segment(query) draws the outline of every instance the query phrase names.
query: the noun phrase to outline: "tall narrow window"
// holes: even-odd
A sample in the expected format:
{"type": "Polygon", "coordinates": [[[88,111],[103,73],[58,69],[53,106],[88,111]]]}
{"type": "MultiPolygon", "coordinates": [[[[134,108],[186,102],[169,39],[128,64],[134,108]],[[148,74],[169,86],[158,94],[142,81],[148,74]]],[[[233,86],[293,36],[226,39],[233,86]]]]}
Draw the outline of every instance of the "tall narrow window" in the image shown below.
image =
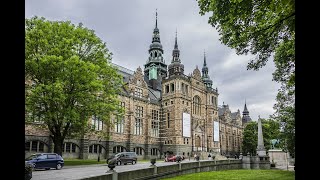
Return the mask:
{"type": "Polygon", "coordinates": [[[199,97],[197,96],[196,95],[193,99],[193,114],[195,114],[200,115],[201,113],[201,101],[199,97]]]}
{"type": "Polygon", "coordinates": [[[165,93],[169,93],[169,85],[166,85],[165,88],[165,93]]]}
{"type": "Polygon", "coordinates": [[[151,130],[151,136],[158,137],[159,135],[159,111],[155,110],[152,110],[152,115],[151,130]]]}
{"type": "Polygon", "coordinates": [[[92,128],[98,131],[102,130],[103,129],[103,125],[102,121],[97,118],[97,116],[93,116],[92,119],[92,128]]]}
{"type": "Polygon", "coordinates": [[[188,95],[188,85],[185,85],[185,90],[186,88],[185,92],[186,90],[186,95],[188,95]]]}
{"type": "Polygon", "coordinates": [[[174,84],[172,83],[170,84],[171,86],[170,92],[174,92],[174,84]]]}
{"type": "Polygon", "coordinates": [[[114,121],[115,127],[115,132],[119,133],[123,133],[124,131],[124,117],[118,116],[115,118],[115,123],[114,121]]]}
{"type": "Polygon", "coordinates": [[[181,83],[181,89],[183,94],[185,94],[185,87],[184,83],[181,83]]]}
{"type": "Polygon", "coordinates": [[[136,106],[136,116],[134,130],[134,134],[139,135],[143,134],[142,133],[143,123],[142,119],[143,115],[143,107],[141,106],[136,106]]]}
{"type": "Polygon", "coordinates": [[[167,127],[170,128],[170,113],[167,113],[167,127]]]}

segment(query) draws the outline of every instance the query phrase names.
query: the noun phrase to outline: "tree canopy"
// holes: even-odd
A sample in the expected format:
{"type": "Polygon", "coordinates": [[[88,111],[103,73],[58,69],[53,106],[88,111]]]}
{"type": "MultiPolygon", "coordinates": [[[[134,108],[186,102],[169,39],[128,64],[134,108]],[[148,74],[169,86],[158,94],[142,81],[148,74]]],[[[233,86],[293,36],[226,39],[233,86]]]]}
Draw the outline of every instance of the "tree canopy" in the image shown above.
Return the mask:
{"type": "Polygon", "coordinates": [[[294,153],[295,141],[295,75],[295,0],[205,0],[197,0],[200,8],[200,14],[203,15],[207,13],[211,13],[208,23],[217,29],[219,33],[221,42],[231,48],[235,49],[238,54],[246,54],[251,53],[255,57],[248,63],[247,70],[258,70],[264,66],[269,59],[273,59],[276,69],[273,73],[273,80],[281,84],[281,88],[278,90],[278,94],[276,98],[277,104],[273,107],[276,111],[272,117],[280,121],[283,131],[283,137],[287,140],[290,153],[294,153]]]}
{"type": "MultiPolygon", "coordinates": [[[[258,123],[255,121],[250,121],[246,126],[243,132],[242,152],[245,156],[248,152],[251,154],[255,155],[256,153],[257,146],[258,142],[258,123]]],[[[263,140],[266,151],[272,148],[271,141],[273,139],[280,139],[280,124],[276,121],[272,119],[262,119],[261,122],[262,124],[263,140]]]]}
{"type": "Polygon", "coordinates": [[[34,17],[25,20],[25,54],[26,108],[26,122],[32,122],[37,120],[47,127],[50,131],[50,136],[54,143],[54,152],[62,155],[62,147],[64,138],[68,136],[83,135],[85,131],[92,128],[88,118],[94,117],[106,124],[110,123],[110,116],[115,113],[123,113],[116,95],[122,85],[122,78],[111,64],[112,54],[107,48],[105,44],[95,35],[94,31],[84,27],[81,23],[77,26],[68,21],[49,21],[42,17],[34,17]]]}

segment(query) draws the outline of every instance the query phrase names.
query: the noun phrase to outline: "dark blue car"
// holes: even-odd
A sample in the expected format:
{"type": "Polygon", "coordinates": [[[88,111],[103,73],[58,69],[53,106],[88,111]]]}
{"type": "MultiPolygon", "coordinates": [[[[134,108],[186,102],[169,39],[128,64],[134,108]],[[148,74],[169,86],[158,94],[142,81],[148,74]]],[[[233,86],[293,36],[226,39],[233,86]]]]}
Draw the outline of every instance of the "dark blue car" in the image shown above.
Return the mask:
{"type": "Polygon", "coordinates": [[[59,170],[64,166],[64,162],[63,158],[59,155],[55,153],[36,153],[38,154],[34,154],[24,160],[28,163],[32,165],[34,169],[44,169],[49,170],[50,168],[54,168],[58,170],[59,170]]]}

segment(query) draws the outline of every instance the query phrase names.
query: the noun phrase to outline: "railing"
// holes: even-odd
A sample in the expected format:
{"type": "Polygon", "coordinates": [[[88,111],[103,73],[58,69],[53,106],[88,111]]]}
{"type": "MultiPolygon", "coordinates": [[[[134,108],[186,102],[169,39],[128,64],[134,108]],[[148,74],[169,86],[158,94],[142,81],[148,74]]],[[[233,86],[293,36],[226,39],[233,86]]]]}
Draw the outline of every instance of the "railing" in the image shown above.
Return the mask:
{"type": "Polygon", "coordinates": [[[234,169],[242,169],[242,160],[228,160],[223,160],[217,161],[213,160],[197,161],[188,162],[172,164],[164,166],[150,165],[150,167],[144,169],[132,170],[121,172],[116,172],[116,168],[113,170],[108,171],[105,175],[95,176],[96,177],[83,178],[89,180],[89,179],[110,180],[144,180],[164,178],[172,177],[187,174],[200,172],[215,171],[234,169]]]}

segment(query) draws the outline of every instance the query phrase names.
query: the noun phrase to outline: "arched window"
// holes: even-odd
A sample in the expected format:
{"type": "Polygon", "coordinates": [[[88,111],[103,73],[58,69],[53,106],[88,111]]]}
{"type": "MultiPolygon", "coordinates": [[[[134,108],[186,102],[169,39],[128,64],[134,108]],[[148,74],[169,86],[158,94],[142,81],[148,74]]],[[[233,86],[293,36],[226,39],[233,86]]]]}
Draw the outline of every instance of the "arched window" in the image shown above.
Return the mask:
{"type": "Polygon", "coordinates": [[[157,57],[157,52],[155,52],[155,57],[157,57]]]}
{"type": "Polygon", "coordinates": [[[97,144],[92,144],[94,145],[89,146],[89,153],[98,153],[98,152],[102,153],[102,151],[103,147],[101,145],[97,144]]]}
{"type": "Polygon", "coordinates": [[[201,100],[199,96],[195,96],[193,99],[193,114],[195,114],[200,115],[201,113],[201,100]]]}
{"type": "Polygon", "coordinates": [[[151,155],[156,156],[158,155],[160,151],[156,148],[152,148],[151,151],[151,155]]]}
{"type": "Polygon", "coordinates": [[[70,142],[66,142],[65,144],[64,142],[63,148],[63,152],[68,153],[75,153],[76,151],[77,145],[74,143],[70,142]]]}
{"type": "Polygon", "coordinates": [[[140,147],[135,147],[133,151],[138,155],[144,155],[144,149],[140,147]]]}
{"type": "Polygon", "coordinates": [[[126,152],[126,148],[122,146],[117,146],[113,147],[113,153],[126,152]]]}
{"type": "Polygon", "coordinates": [[[48,147],[44,142],[40,141],[29,141],[25,143],[25,151],[32,152],[30,151],[37,152],[46,152],[48,151],[48,147]]]}

